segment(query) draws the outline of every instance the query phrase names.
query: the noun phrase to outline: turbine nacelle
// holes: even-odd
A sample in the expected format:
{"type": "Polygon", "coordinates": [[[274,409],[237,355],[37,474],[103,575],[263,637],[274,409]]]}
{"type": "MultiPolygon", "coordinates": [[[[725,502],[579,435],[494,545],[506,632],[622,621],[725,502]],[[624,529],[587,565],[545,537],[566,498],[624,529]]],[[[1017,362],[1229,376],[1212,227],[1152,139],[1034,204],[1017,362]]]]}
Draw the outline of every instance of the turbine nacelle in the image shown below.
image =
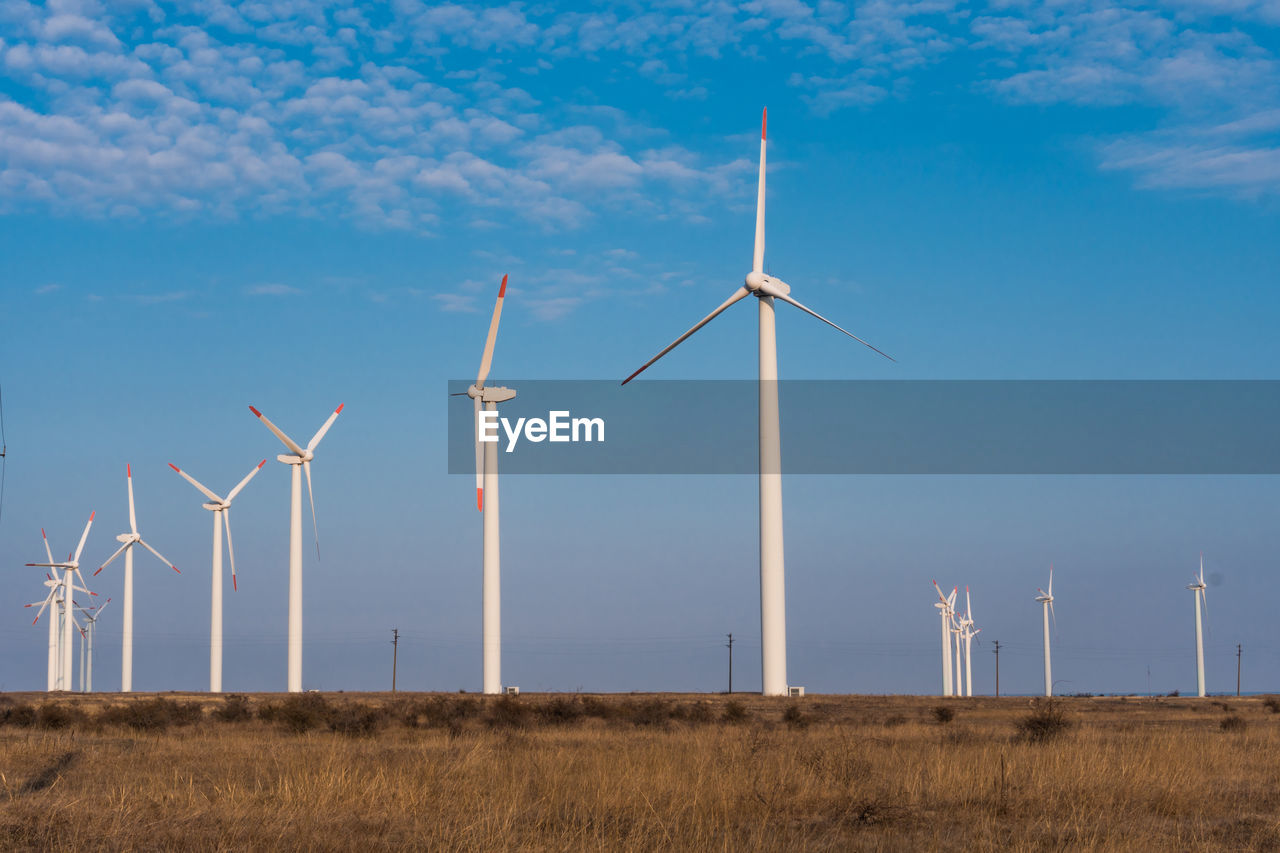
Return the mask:
{"type": "Polygon", "coordinates": [[[499,403],[513,399],[517,395],[514,389],[498,386],[492,386],[480,387],[473,385],[468,388],[466,393],[468,397],[483,403],[499,403]]]}
{"type": "Polygon", "coordinates": [[[115,536],[116,541],[123,543],[137,542],[141,541],[140,534],[134,533],[127,533],[125,534],[119,534],[115,536]]]}
{"type": "Polygon", "coordinates": [[[767,295],[771,296],[786,295],[791,292],[790,286],[780,279],[769,276],[761,272],[752,271],[745,276],[745,288],[758,296],[767,295]]]}
{"type": "Polygon", "coordinates": [[[230,507],[230,502],[213,503],[212,502],[207,502],[200,505],[207,510],[216,511],[224,510],[230,507]]]}

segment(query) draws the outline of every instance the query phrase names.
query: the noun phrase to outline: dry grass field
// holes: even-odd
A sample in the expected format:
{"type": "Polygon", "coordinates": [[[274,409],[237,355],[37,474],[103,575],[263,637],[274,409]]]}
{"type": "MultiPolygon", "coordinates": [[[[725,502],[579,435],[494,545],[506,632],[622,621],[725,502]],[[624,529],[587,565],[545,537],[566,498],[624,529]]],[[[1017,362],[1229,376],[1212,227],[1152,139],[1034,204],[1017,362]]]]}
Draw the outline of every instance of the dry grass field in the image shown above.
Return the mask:
{"type": "Polygon", "coordinates": [[[1025,698],[811,697],[799,700],[683,695],[592,696],[536,695],[487,700],[468,695],[313,694],[214,698],[193,694],[155,696],[12,694],[0,697],[0,846],[5,849],[436,850],[876,850],[977,849],[1280,850],[1280,701],[1260,698],[1207,699],[1070,698],[1046,705],[1025,698]]]}

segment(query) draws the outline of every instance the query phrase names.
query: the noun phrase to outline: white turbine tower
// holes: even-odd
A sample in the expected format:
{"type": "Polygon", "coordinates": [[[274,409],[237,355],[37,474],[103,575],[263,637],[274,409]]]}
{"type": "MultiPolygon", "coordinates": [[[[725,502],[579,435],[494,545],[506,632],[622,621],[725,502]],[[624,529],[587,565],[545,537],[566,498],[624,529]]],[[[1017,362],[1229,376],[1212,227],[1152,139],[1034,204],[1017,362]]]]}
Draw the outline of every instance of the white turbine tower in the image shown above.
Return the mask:
{"type": "Polygon", "coordinates": [[[175,465],[169,463],[170,467],[207,497],[208,501],[201,506],[213,513],[212,574],[210,664],[210,692],[219,694],[222,690],[223,616],[222,542],[224,526],[234,591],[236,587],[236,573],[229,517],[229,509],[232,501],[265,464],[265,458],[223,499],[175,465]]]}
{"type": "MultiPolygon", "coordinates": [[[[62,635],[58,651],[60,659],[56,689],[67,690],[71,688],[74,618],[71,610],[73,592],[76,588],[74,578],[79,577],[82,590],[85,586],[83,577],[79,571],[79,558],[82,552],[95,515],[92,511],[76,550],[71,554],[66,562],[53,562],[52,558],[46,563],[29,563],[25,565],[43,567],[63,570],[62,587],[62,635]]],[[[47,555],[51,554],[45,537],[47,555]]]]}
{"type": "Polygon", "coordinates": [[[305,471],[309,499],[312,512],[317,554],[319,560],[318,527],[316,522],[310,465],[314,457],[314,451],[342,410],[344,405],[339,405],[310,440],[305,448],[301,447],[251,405],[250,410],[292,453],[277,456],[278,461],[291,466],[290,541],[288,628],[287,691],[294,693],[302,692],[302,557],[301,534],[301,473],[305,471]]]}
{"type": "Polygon", "coordinates": [[[957,589],[948,596],[944,595],[936,581],[932,581],[940,601],[933,605],[939,609],[941,621],[942,679],[942,695],[947,696],[953,695],[953,681],[951,651],[951,620],[957,589]]]}
{"type": "MultiPolygon", "coordinates": [[[[47,691],[51,692],[57,689],[59,658],[59,638],[58,627],[59,619],[55,617],[61,606],[61,582],[47,573],[47,579],[43,584],[50,590],[43,602],[36,602],[25,605],[26,608],[39,607],[32,624],[37,624],[40,617],[52,606],[48,623],[47,691]]],[[[51,554],[48,560],[52,563],[51,554]]],[[[48,548],[46,538],[45,543],[48,548]]]]}
{"type": "Polygon", "coordinates": [[[886,354],[792,298],[790,285],[764,273],[766,140],[767,110],[762,118],[755,235],[752,269],[741,286],[722,304],[624,380],[625,385],[736,302],[750,295],[756,296],[758,303],[759,463],[759,484],[762,680],[764,695],[785,695],[788,691],[786,663],[785,572],[783,537],[778,378],[775,326],[774,299],[786,302],[838,330],[887,358],[886,354]]]}
{"type": "Polygon", "coordinates": [[[1042,604],[1043,612],[1044,675],[1045,683],[1045,697],[1052,697],[1052,692],[1051,656],[1050,649],[1050,622],[1051,614],[1056,627],[1056,613],[1054,613],[1053,604],[1054,598],[1052,594],[1053,578],[1053,567],[1051,563],[1050,569],[1048,591],[1038,588],[1039,595],[1034,599],[1042,604]]]}
{"type": "Polygon", "coordinates": [[[966,586],[966,613],[960,619],[961,635],[964,645],[965,675],[964,679],[965,695],[970,697],[973,695],[972,684],[971,650],[973,639],[982,629],[974,630],[974,621],[972,617],[969,586],[966,586]]]}
{"type": "Polygon", "coordinates": [[[122,609],[122,665],[121,692],[132,692],[133,622],[133,549],[135,545],[141,545],[158,559],[179,574],[179,569],[141,538],[137,526],[131,471],[131,465],[126,465],[129,510],[130,532],[117,535],[115,539],[123,544],[94,573],[95,577],[123,552],[125,560],[122,609]]]}
{"type": "Polygon", "coordinates": [[[473,399],[473,427],[475,433],[476,489],[477,509],[482,512],[482,585],[483,693],[496,694],[502,692],[501,655],[500,539],[497,442],[480,442],[480,425],[481,409],[497,413],[497,404],[516,397],[515,389],[484,385],[490,371],[508,278],[504,274],[500,287],[486,340],[476,381],[465,393],[473,399]]]}
{"type": "Polygon", "coordinates": [[[1187,588],[1193,591],[1193,595],[1195,607],[1195,630],[1197,674],[1197,696],[1202,697],[1206,696],[1202,627],[1202,618],[1201,607],[1203,602],[1206,618],[1207,616],[1207,599],[1205,595],[1206,586],[1204,581],[1203,568],[1203,554],[1201,553],[1199,574],[1187,588]]]}

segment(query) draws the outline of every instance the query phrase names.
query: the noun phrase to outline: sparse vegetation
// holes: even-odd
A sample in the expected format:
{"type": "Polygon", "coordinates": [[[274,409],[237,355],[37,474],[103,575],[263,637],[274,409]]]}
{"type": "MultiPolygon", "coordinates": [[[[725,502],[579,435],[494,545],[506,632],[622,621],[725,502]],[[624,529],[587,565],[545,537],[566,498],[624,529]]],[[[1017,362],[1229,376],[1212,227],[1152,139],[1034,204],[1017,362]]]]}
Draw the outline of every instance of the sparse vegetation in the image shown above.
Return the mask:
{"type": "Polygon", "coordinates": [[[942,724],[950,723],[955,717],[955,710],[951,707],[944,705],[933,706],[931,713],[934,719],[937,723],[942,724]]]}
{"type": "Polygon", "coordinates": [[[1194,698],[1140,702],[1095,698],[966,700],[958,721],[938,730],[933,698],[808,696],[801,702],[752,696],[538,696],[299,694],[294,696],[0,696],[0,848],[9,849],[616,849],[836,850],[841,849],[1280,849],[1280,824],[1262,816],[1274,813],[1274,756],[1280,752],[1280,722],[1264,698],[1231,699],[1229,712],[1194,698]]]}

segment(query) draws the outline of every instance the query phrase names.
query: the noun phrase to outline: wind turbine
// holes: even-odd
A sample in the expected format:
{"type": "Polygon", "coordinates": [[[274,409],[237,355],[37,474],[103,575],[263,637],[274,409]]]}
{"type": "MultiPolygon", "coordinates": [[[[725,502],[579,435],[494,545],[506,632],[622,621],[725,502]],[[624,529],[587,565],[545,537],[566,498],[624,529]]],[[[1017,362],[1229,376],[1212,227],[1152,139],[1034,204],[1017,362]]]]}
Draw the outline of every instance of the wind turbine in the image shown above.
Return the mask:
{"type": "Polygon", "coordinates": [[[891,358],[865,341],[808,308],[790,296],[791,288],[787,283],[764,273],[765,191],[767,110],[762,118],[755,235],[752,269],[745,277],[745,283],[718,307],[624,380],[625,385],[646,369],[735,303],[750,295],[758,297],[759,464],[759,482],[762,681],[764,695],[785,695],[788,691],[786,668],[785,569],[783,537],[779,410],[774,299],[786,302],[838,330],[886,358],[891,358]]]}
{"type": "Polygon", "coordinates": [[[1203,555],[1201,552],[1199,574],[1194,579],[1192,584],[1188,585],[1187,589],[1192,590],[1195,604],[1195,624],[1197,675],[1197,696],[1202,697],[1206,696],[1205,682],[1201,607],[1203,602],[1206,618],[1207,616],[1207,599],[1205,595],[1206,587],[1203,574],[1203,555]]]}
{"type": "Polygon", "coordinates": [[[966,613],[960,618],[961,638],[964,644],[965,676],[964,680],[965,688],[965,695],[971,697],[972,693],[971,647],[973,639],[982,629],[973,630],[974,622],[972,616],[969,586],[966,586],[966,613]]]}
{"type": "Polygon", "coordinates": [[[1051,657],[1050,650],[1050,619],[1051,614],[1056,628],[1056,615],[1053,611],[1053,604],[1054,598],[1052,594],[1053,578],[1053,567],[1051,563],[1050,569],[1048,591],[1038,588],[1039,594],[1035,600],[1041,603],[1043,608],[1044,673],[1045,685],[1045,697],[1052,697],[1051,657]]]}
{"type": "Polygon", "coordinates": [[[223,593],[222,566],[222,548],[223,528],[225,527],[228,554],[230,559],[234,591],[236,587],[236,574],[229,518],[229,509],[232,501],[265,464],[265,458],[223,499],[175,465],[169,463],[171,468],[195,487],[210,500],[201,506],[213,513],[211,634],[210,653],[210,693],[222,692],[222,658],[223,636],[222,597],[223,593]]]}
{"type": "Polygon", "coordinates": [[[953,685],[951,651],[951,619],[957,590],[953,590],[950,596],[943,595],[935,579],[933,584],[940,600],[933,605],[939,609],[941,620],[942,677],[943,681],[942,695],[949,696],[953,694],[953,685]]]}
{"type": "Polygon", "coordinates": [[[473,427],[475,431],[476,487],[477,507],[482,514],[482,578],[483,693],[496,694],[502,692],[501,657],[500,539],[497,442],[480,442],[480,415],[482,406],[487,411],[497,412],[497,404],[514,398],[517,392],[511,388],[484,385],[490,370],[508,277],[504,275],[499,289],[476,381],[465,393],[473,399],[473,427]]]}
{"type": "Polygon", "coordinates": [[[85,618],[86,625],[81,631],[83,638],[87,638],[87,658],[85,645],[82,638],[81,655],[82,663],[81,692],[92,692],[93,648],[93,641],[96,630],[96,623],[102,612],[112,599],[108,598],[103,604],[95,607],[86,608],[77,606],[81,611],[85,618]],[[86,673],[86,660],[87,662],[87,676],[86,673]]]}
{"type": "Polygon", "coordinates": [[[133,547],[140,544],[177,573],[181,573],[179,569],[141,538],[137,525],[131,473],[131,465],[126,465],[129,510],[130,532],[117,535],[115,539],[123,544],[94,573],[95,577],[123,552],[125,560],[123,591],[122,642],[122,665],[121,692],[132,692],[133,618],[133,547]]]}
{"type": "Polygon", "coordinates": [[[294,693],[302,692],[302,558],[301,535],[301,472],[306,474],[308,494],[312,512],[317,554],[319,560],[318,530],[315,513],[310,464],[314,457],[314,451],[342,410],[344,405],[339,405],[310,440],[305,448],[298,445],[253,406],[249,406],[250,410],[291,452],[277,456],[278,461],[291,466],[290,541],[288,628],[287,691],[294,693]]]}
{"type": "MultiPolygon", "coordinates": [[[[62,623],[62,636],[59,651],[60,662],[56,689],[69,690],[71,680],[73,641],[72,632],[74,625],[71,609],[72,605],[72,595],[75,588],[73,578],[79,577],[82,590],[85,582],[79,571],[79,560],[95,515],[92,511],[76,550],[71,554],[66,562],[56,563],[50,557],[48,563],[28,563],[27,566],[36,566],[63,570],[62,623]]],[[[45,536],[46,552],[51,555],[47,540],[45,536]]]]}
{"type": "MultiPolygon", "coordinates": [[[[51,692],[57,689],[58,679],[58,668],[60,663],[58,621],[55,617],[61,605],[60,595],[62,582],[46,572],[47,579],[43,584],[50,590],[43,602],[36,602],[25,605],[26,608],[39,607],[32,624],[35,625],[46,610],[52,605],[48,623],[47,691],[51,692]]],[[[47,538],[44,543],[48,549],[47,538]]],[[[52,564],[51,554],[48,558],[52,564]]]]}

